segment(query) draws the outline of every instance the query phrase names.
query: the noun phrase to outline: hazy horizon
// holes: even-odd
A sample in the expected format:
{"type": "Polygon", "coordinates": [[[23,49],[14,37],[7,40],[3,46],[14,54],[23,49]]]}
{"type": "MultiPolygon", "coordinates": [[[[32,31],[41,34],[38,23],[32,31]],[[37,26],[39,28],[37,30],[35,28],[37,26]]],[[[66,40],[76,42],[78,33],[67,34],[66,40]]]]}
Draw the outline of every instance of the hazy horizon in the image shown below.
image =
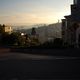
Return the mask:
{"type": "Polygon", "coordinates": [[[64,18],[65,15],[69,15],[70,13],[70,4],[74,3],[73,2],[73,0],[0,0],[0,24],[16,25],[27,25],[42,24],[49,24],[58,22],[58,20],[62,20],[60,19],[64,18]]]}

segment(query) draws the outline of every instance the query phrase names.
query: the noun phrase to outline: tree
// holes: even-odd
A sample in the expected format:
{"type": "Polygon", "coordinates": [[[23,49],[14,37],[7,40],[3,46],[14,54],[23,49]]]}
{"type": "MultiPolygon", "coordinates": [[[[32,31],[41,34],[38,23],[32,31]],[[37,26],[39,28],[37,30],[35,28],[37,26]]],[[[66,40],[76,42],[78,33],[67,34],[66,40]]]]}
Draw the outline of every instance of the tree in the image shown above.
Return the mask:
{"type": "Polygon", "coordinates": [[[32,28],[31,36],[32,35],[36,35],[36,28],[32,28]]]}
{"type": "Polygon", "coordinates": [[[19,46],[24,45],[26,38],[22,37],[20,33],[14,32],[10,34],[6,33],[2,34],[2,40],[1,40],[3,45],[12,45],[10,46],[15,45],[19,46]]]}
{"type": "Polygon", "coordinates": [[[9,36],[9,34],[8,33],[4,33],[3,32],[1,41],[2,45],[8,45],[10,41],[9,36]]]}
{"type": "Polygon", "coordinates": [[[4,33],[4,25],[5,27],[4,23],[2,26],[0,23],[0,34],[4,33]]]}
{"type": "Polygon", "coordinates": [[[15,32],[11,34],[10,37],[11,44],[20,46],[25,44],[26,39],[23,35],[22,37],[21,34],[17,32],[15,32]]]}

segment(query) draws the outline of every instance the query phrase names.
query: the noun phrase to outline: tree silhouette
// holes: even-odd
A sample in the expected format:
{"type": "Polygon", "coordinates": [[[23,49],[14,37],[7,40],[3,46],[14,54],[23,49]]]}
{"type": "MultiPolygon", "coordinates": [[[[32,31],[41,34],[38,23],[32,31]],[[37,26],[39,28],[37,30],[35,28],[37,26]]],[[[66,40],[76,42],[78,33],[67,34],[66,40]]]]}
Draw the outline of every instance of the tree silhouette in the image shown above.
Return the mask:
{"type": "Polygon", "coordinates": [[[0,33],[4,33],[4,29],[5,25],[1,25],[0,23],[0,33]]]}
{"type": "Polygon", "coordinates": [[[32,28],[31,36],[32,35],[36,35],[36,28],[32,28]]]}

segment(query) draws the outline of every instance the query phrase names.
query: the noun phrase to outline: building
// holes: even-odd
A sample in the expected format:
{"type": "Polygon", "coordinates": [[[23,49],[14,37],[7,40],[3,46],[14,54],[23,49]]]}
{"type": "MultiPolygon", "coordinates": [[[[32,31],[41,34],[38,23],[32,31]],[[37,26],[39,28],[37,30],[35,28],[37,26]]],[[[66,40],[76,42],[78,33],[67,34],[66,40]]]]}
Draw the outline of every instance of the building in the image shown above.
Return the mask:
{"type": "Polygon", "coordinates": [[[64,15],[65,19],[62,19],[62,38],[64,42],[64,43],[68,43],[70,45],[74,45],[75,47],[79,47],[80,41],[80,0],[73,0],[73,4],[71,6],[71,15],[65,16],[64,15]]]}
{"type": "Polygon", "coordinates": [[[11,26],[5,26],[4,28],[4,32],[11,33],[12,31],[12,30],[11,26]]]}
{"type": "Polygon", "coordinates": [[[0,33],[5,33],[3,32],[11,33],[12,31],[12,27],[11,26],[3,25],[5,24],[1,25],[0,26],[0,33]]]}

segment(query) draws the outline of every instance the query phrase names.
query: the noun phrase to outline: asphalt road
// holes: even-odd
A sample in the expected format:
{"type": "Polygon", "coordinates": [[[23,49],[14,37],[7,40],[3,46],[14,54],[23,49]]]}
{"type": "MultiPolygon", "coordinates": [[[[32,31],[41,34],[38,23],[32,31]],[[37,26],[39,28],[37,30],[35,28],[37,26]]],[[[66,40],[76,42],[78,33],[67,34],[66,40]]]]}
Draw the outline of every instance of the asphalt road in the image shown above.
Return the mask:
{"type": "Polygon", "coordinates": [[[61,79],[66,80],[80,80],[80,59],[75,57],[64,57],[48,56],[34,55],[30,54],[16,53],[8,53],[4,52],[6,53],[0,53],[0,80],[39,80],[37,79],[42,80],[63,80],[61,79]]]}

